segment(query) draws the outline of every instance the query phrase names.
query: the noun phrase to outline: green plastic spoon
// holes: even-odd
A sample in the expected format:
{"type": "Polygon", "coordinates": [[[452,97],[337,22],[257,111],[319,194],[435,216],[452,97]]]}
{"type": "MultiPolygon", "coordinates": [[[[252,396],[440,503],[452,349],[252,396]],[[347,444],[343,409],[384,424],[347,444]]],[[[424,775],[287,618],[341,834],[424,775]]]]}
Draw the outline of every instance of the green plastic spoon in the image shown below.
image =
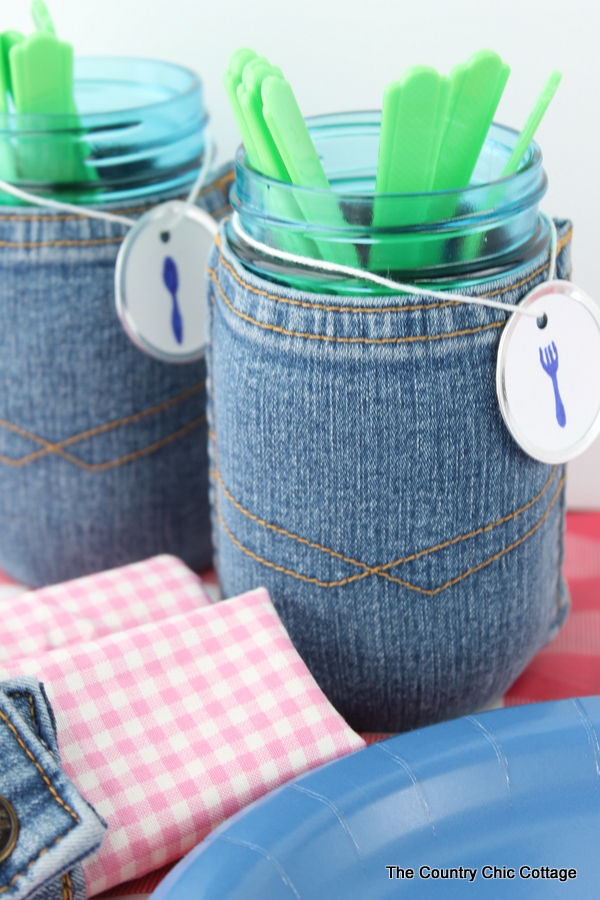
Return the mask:
{"type": "MultiPolygon", "coordinates": [[[[384,93],[379,153],[376,181],[376,195],[403,194],[425,195],[431,189],[445,124],[449,92],[449,80],[430,67],[416,66],[406,71],[400,79],[387,85],[384,93]]],[[[418,196],[406,201],[387,196],[375,196],[372,226],[384,230],[380,237],[370,250],[370,265],[377,270],[390,271],[400,267],[396,252],[396,242],[385,230],[390,227],[411,226],[426,222],[428,217],[428,200],[426,196],[418,196]]]]}
{"type": "MultiPolygon", "coordinates": [[[[17,113],[35,116],[61,115],[65,117],[63,134],[49,134],[44,142],[31,143],[28,134],[17,140],[16,164],[20,178],[45,183],[78,183],[97,179],[97,172],[85,162],[90,151],[88,146],[77,139],[80,126],[73,90],[73,47],[57,38],[51,18],[42,0],[33,0],[32,11],[34,19],[42,28],[10,48],[9,61],[13,99],[17,113]]],[[[44,128],[45,124],[41,118],[39,127],[44,128]]]]}
{"type": "Polygon", "coordinates": [[[494,51],[482,50],[472,56],[465,64],[455,67],[449,75],[450,93],[447,111],[447,116],[431,188],[436,191],[456,189],[468,186],[510,73],[510,69],[494,51]]]}
{"type": "Polygon", "coordinates": [[[562,74],[558,71],[554,71],[550,76],[543,89],[541,94],[524,127],[520,134],[516,145],[500,177],[506,177],[517,172],[527,149],[553,97],[562,78],[562,74]]]}
{"type": "MultiPolygon", "coordinates": [[[[264,119],[261,95],[262,82],[266,76],[282,77],[280,69],[271,66],[265,58],[246,48],[242,48],[231,55],[228,69],[224,77],[225,87],[241,133],[249,165],[256,171],[269,177],[289,183],[290,178],[264,119]]],[[[298,232],[281,230],[276,236],[281,249],[303,256],[319,258],[319,253],[314,242],[298,232]]],[[[274,215],[284,220],[289,219],[296,222],[303,222],[304,215],[294,198],[275,189],[272,194],[270,202],[274,215]]]]}
{"type": "Polygon", "coordinates": [[[260,170],[260,160],[249,128],[237,97],[237,90],[242,81],[242,75],[245,65],[258,56],[254,51],[248,48],[240,48],[231,55],[228,68],[223,77],[224,86],[242,138],[247,157],[251,167],[256,170],[260,170]]]}
{"type": "Polygon", "coordinates": [[[45,31],[37,31],[12,47],[9,54],[13,98],[17,112],[23,114],[76,114],[76,109],[73,97],[73,50],[70,44],[60,41],[53,35],[45,31]]]}
{"type": "MultiPolygon", "coordinates": [[[[300,187],[316,189],[315,195],[299,190],[295,198],[307,222],[318,222],[323,226],[334,229],[347,226],[335,195],[330,189],[330,185],[292,89],[284,78],[269,76],[262,81],[262,98],[264,119],[289,174],[291,183],[300,187]]],[[[320,240],[315,237],[315,242],[323,258],[347,266],[358,266],[357,249],[350,243],[320,240]]]]}
{"type": "Polygon", "coordinates": [[[281,78],[271,76],[262,81],[261,101],[265,121],[288,172],[292,183],[305,187],[329,190],[329,183],[292,89],[288,82],[281,78]]]}
{"type": "Polygon", "coordinates": [[[8,96],[12,96],[12,86],[11,73],[9,61],[9,54],[12,47],[20,43],[24,40],[24,36],[20,32],[14,31],[6,31],[0,35],[0,112],[9,112],[8,96]]]}
{"type": "MultiPolygon", "coordinates": [[[[23,35],[15,31],[6,31],[0,35],[0,114],[9,114],[9,97],[12,97],[12,87],[9,60],[9,52],[12,47],[23,40],[23,35]]],[[[11,183],[16,177],[16,170],[14,152],[10,136],[6,135],[0,142],[0,178],[11,183]]]]}
{"type": "Polygon", "coordinates": [[[376,189],[376,193],[421,193],[430,191],[440,146],[443,126],[445,121],[448,96],[448,80],[434,69],[426,66],[415,66],[405,72],[399,80],[387,85],[384,94],[376,189]]]}
{"type": "Polygon", "coordinates": [[[244,67],[241,84],[237,90],[237,97],[256,149],[262,174],[274,179],[287,182],[291,180],[289,172],[267,123],[263,111],[262,88],[263,81],[268,78],[284,83],[281,70],[270,65],[266,59],[260,57],[251,61],[244,67]]]}

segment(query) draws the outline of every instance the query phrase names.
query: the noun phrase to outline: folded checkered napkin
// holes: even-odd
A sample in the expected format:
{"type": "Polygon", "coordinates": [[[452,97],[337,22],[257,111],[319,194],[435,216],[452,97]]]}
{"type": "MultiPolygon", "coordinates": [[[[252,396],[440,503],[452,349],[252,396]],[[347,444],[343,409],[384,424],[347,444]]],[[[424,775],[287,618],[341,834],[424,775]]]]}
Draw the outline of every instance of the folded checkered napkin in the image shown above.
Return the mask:
{"type": "Polygon", "coordinates": [[[0,600],[0,662],[4,663],[79,641],[93,639],[186,612],[211,603],[200,579],[177,558],[167,555],[161,555],[145,561],[38,590],[9,595],[0,600]]]}
{"type": "Polygon", "coordinates": [[[363,740],[355,734],[327,701],[294,648],[264,588],[233,599],[94,641],[57,649],[37,659],[25,659],[0,672],[0,678],[18,674],[33,674],[44,683],[54,709],[64,770],[110,825],[102,849],[83,864],[90,895],[141,875],[185,854],[227,817],[270,790],[305,771],[364,746],[363,740]]]}

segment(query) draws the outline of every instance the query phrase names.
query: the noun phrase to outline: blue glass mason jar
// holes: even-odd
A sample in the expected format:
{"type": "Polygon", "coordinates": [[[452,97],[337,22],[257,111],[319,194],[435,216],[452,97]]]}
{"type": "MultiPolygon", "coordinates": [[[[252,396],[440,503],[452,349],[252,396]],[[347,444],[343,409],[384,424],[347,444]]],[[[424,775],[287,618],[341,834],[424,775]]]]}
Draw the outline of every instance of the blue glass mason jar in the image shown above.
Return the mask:
{"type": "MultiPolygon", "coordinates": [[[[177,555],[197,570],[211,564],[204,360],[179,366],[161,362],[144,355],[124,334],[115,311],[114,264],[127,227],[49,208],[22,204],[0,192],[0,313],[3,323],[0,340],[0,568],[32,587],[57,582],[166,552],[177,555]]],[[[174,65],[149,60],[100,58],[75,61],[75,98],[77,111],[67,115],[0,115],[0,178],[36,194],[135,217],[166,198],[187,196],[204,158],[207,120],[201,83],[194,73],[174,65]]],[[[223,168],[202,191],[198,203],[219,218],[228,208],[230,168],[223,168]]]]}
{"type": "MultiPolygon", "coordinates": [[[[568,611],[568,594],[562,572],[565,469],[531,460],[505,429],[495,393],[496,354],[507,314],[501,310],[431,297],[429,286],[515,303],[549,274],[550,227],[537,208],[547,183],[538,146],[531,144],[521,171],[506,179],[499,177],[517,136],[512,130],[493,125],[469,188],[428,195],[374,195],[380,115],[365,113],[323,117],[307,122],[334,192],[312,191],[269,180],[246,167],[243,150],[238,151],[232,201],[242,230],[223,225],[210,262],[209,408],[213,530],[217,569],[225,596],[266,585],[291,637],[321,687],[350,724],[363,731],[393,732],[474,711],[498,700],[539,649],[558,631],[568,611]],[[376,272],[423,288],[417,295],[388,294],[366,280],[306,268],[269,256],[269,247],[376,272]],[[244,239],[244,233],[264,245],[262,250],[244,239]]],[[[557,221],[559,278],[569,276],[571,225],[557,221]]]]}

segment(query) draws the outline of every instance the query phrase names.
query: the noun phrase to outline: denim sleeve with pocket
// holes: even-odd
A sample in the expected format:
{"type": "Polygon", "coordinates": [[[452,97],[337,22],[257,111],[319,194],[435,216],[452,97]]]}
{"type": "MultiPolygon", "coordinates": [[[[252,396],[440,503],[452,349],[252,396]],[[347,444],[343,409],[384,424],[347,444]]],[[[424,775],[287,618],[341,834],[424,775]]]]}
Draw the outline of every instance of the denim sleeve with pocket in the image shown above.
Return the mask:
{"type": "MultiPolygon", "coordinates": [[[[126,230],[123,226],[46,209],[20,206],[0,210],[0,428],[0,568],[33,587],[58,582],[163,553],[175,554],[196,570],[208,566],[211,559],[205,402],[205,360],[179,366],[160,362],[142,353],[125,335],[115,312],[114,271],[117,253],[126,230]]],[[[230,166],[222,168],[197,202],[218,218],[228,209],[228,191],[232,175],[230,166]]],[[[118,210],[132,216],[165,198],[149,197],[144,204],[118,210]]]]}
{"type": "MultiPolygon", "coordinates": [[[[356,730],[398,731],[473,711],[499,698],[532,657],[558,630],[568,611],[568,595],[562,572],[565,467],[536,463],[515,444],[501,418],[495,391],[496,354],[506,315],[502,311],[418,296],[351,298],[300,293],[249,274],[231,254],[223,232],[213,249],[209,272],[210,344],[208,359],[213,532],[218,573],[225,596],[266,585],[296,647],[326,695],[356,730]]],[[[514,304],[549,274],[547,253],[526,268],[473,290],[514,304]]],[[[571,225],[558,222],[558,277],[569,277],[571,225]]]]}
{"type": "Polygon", "coordinates": [[[0,892],[9,900],[22,900],[28,896],[39,900],[86,900],[86,887],[81,861],[99,847],[107,826],[83,798],[61,768],[53,713],[42,685],[34,678],[20,677],[0,682],[0,885],[0,892]]]}

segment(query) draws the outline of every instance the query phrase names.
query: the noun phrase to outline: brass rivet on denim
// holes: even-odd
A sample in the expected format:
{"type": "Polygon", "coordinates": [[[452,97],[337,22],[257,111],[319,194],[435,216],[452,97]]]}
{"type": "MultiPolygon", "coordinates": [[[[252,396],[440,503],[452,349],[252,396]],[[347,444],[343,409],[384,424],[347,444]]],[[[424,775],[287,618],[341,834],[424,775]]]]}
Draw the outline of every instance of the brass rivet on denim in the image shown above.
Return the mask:
{"type": "Polygon", "coordinates": [[[0,863],[7,859],[12,853],[16,845],[19,832],[19,824],[17,815],[11,803],[5,798],[0,796],[0,863]]]}

